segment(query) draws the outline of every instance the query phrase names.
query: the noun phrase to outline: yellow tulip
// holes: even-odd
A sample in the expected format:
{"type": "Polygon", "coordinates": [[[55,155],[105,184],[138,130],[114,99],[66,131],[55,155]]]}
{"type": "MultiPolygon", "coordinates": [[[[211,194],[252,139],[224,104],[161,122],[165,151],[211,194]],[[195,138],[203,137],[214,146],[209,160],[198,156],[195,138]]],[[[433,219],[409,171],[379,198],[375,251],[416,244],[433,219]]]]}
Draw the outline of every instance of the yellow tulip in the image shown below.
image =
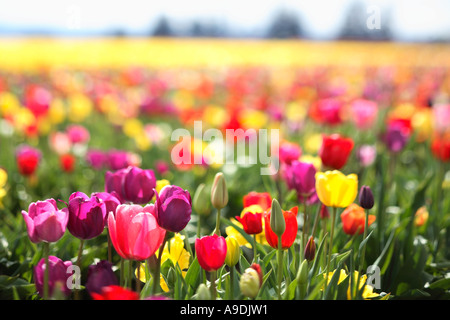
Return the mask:
{"type": "Polygon", "coordinates": [[[156,188],[155,188],[158,193],[160,192],[162,188],[168,185],[170,185],[170,182],[166,179],[160,179],[162,180],[157,180],[156,183],[156,188]]]}
{"type": "Polygon", "coordinates": [[[240,247],[238,242],[236,238],[232,236],[227,236],[225,240],[226,240],[227,248],[227,252],[225,260],[226,265],[230,267],[234,266],[238,263],[240,255],[240,247]]]}
{"type": "Polygon", "coordinates": [[[357,195],[358,179],[356,174],[345,175],[341,172],[337,170],[321,172],[316,172],[316,191],[321,202],[328,207],[339,207],[344,208],[349,206],[355,199],[357,195]]]}
{"type": "Polygon", "coordinates": [[[2,168],[0,168],[0,208],[4,207],[3,206],[1,201],[4,196],[6,195],[6,191],[4,187],[5,187],[7,181],[8,175],[6,171],[2,168]]]}

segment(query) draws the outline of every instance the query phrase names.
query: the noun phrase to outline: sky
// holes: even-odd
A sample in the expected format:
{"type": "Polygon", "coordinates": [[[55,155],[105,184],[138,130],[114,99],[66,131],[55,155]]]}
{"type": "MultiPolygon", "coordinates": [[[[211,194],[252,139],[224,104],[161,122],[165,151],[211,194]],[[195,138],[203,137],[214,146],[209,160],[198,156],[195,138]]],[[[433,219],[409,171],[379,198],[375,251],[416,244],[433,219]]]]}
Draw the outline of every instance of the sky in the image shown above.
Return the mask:
{"type": "Polygon", "coordinates": [[[384,9],[389,9],[389,16],[394,39],[423,41],[435,37],[444,37],[450,40],[450,0],[183,0],[138,0],[116,1],[90,0],[0,0],[0,34],[9,34],[20,35],[23,30],[32,31],[50,31],[64,35],[88,34],[113,30],[121,30],[129,34],[149,34],[159,17],[165,16],[175,23],[175,28],[182,29],[195,19],[208,22],[213,21],[220,25],[226,26],[227,30],[241,31],[245,33],[260,32],[264,29],[278,10],[283,8],[298,14],[305,32],[310,38],[331,39],[336,35],[343,23],[348,6],[356,1],[363,3],[367,7],[376,6],[381,9],[380,23],[382,28],[387,18],[384,9]]]}

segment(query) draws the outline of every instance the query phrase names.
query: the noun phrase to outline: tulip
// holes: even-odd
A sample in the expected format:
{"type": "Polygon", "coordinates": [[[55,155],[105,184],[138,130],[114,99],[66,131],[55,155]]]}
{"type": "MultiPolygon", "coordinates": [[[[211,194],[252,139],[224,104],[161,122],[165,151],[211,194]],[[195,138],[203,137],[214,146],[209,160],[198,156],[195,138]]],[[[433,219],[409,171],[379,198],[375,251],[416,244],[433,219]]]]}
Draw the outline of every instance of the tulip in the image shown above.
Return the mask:
{"type": "Polygon", "coordinates": [[[217,209],[216,222],[216,226],[214,232],[215,234],[220,235],[220,216],[221,210],[227,205],[228,201],[228,192],[225,178],[222,172],[216,174],[214,179],[213,184],[211,188],[211,202],[213,207],[217,209]]]}
{"type": "Polygon", "coordinates": [[[169,231],[177,233],[184,229],[191,218],[192,206],[191,197],[188,191],[173,185],[168,185],[163,188],[160,193],[156,193],[155,210],[155,215],[159,226],[169,231]]]}
{"type": "Polygon", "coordinates": [[[216,271],[221,267],[222,267],[225,261],[227,253],[227,246],[226,241],[223,237],[216,234],[211,235],[213,236],[205,236],[201,238],[197,238],[195,242],[195,249],[197,258],[200,265],[204,270],[210,272],[211,277],[210,282],[211,297],[215,300],[216,298],[216,289],[215,284],[216,276],[216,271]]]}
{"type": "Polygon", "coordinates": [[[208,290],[208,289],[204,283],[201,283],[198,287],[196,293],[194,297],[197,300],[210,300],[211,298],[210,290],[208,290]]]}
{"type": "Polygon", "coordinates": [[[298,160],[301,155],[302,151],[300,147],[294,143],[288,142],[285,141],[280,144],[279,151],[279,158],[281,163],[291,164],[290,163],[295,160],[298,160]]]}
{"type": "Polygon", "coordinates": [[[347,207],[355,200],[357,193],[358,178],[356,174],[345,175],[341,172],[336,170],[331,171],[321,172],[316,173],[316,191],[321,202],[328,207],[339,207],[343,208],[347,207]]]}
{"type": "Polygon", "coordinates": [[[225,239],[227,247],[227,251],[225,260],[225,264],[230,267],[234,267],[239,261],[240,253],[240,249],[239,244],[235,237],[229,236],[225,239]]]}
{"type": "Polygon", "coordinates": [[[333,134],[329,136],[324,135],[321,147],[319,151],[319,155],[322,161],[322,164],[327,167],[338,170],[342,168],[346,163],[353,148],[354,144],[353,140],[350,138],[345,138],[337,134],[333,134]]]}
{"type": "Polygon", "coordinates": [[[240,282],[240,287],[241,293],[245,296],[253,299],[257,296],[262,285],[262,280],[263,280],[262,276],[261,267],[257,264],[253,264],[245,270],[241,277],[240,282]]]}
{"type": "Polygon", "coordinates": [[[378,108],[377,103],[369,100],[361,99],[356,99],[350,104],[351,114],[352,115],[351,119],[355,124],[357,128],[362,129],[367,129],[372,127],[376,119],[378,108]]]}
{"type": "Polygon", "coordinates": [[[34,243],[38,243],[42,241],[47,242],[56,242],[62,237],[66,229],[69,217],[69,213],[67,207],[59,210],[54,199],[46,199],[48,200],[34,202],[29,205],[28,212],[22,210],[22,215],[25,221],[29,238],[34,243]]]}
{"type": "Polygon", "coordinates": [[[7,171],[0,167],[0,209],[3,208],[2,199],[6,194],[6,191],[5,186],[6,184],[8,179],[8,175],[7,171]]]}
{"type": "Polygon", "coordinates": [[[311,235],[308,241],[304,250],[304,258],[309,261],[310,261],[314,260],[315,256],[316,248],[313,235],[312,237],[311,235]]]}
{"type": "Polygon", "coordinates": [[[121,203],[125,202],[125,196],[123,190],[123,183],[125,176],[127,172],[127,169],[121,169],[114,172],[108,171],[105,174],[105,191],[109,193],[114,193],[117,198],[121,201],[121,203]]]}
{"type": "Polygon", "coordinates": [[[90,198],[82,192],[75,192],[70,196],[68,205],[69,215],[68,228],[70,233],[76,237],[85,240],[95,238],[103,232],[106,222],[107,216],[106,205],[100,198],[93,196],[90,198]]]}
{"type": "Polygon", "coordinates": [[[192,203],[193,209],[200,215],[204,216],[208,216],[211,212],[211,206],[210,202],[208,198],[209,194],[210,191],[206,188],[206,185],[202,183],[197,187],[192,203]]]}
{"type": "Polygon", "coordinates": [[[414,224],[416,227],[420,227],[424,225],[427,221],[429,217],[429,213],[426,207],[425,206],[421,206],[416,212],[414,218],[414,224]]]}
{"type": "Polygon", "coordinates": [[[375,146],[367,145],[361,145],[356,152],[356,157],[362,167],[367,167],[374,163],[374,162],[376,158],[376,148],[375,146]]]}
{"type": "Polygon", "coordinates": [[[118,280],[112,269],[112,265],[109,261],[102,260],[96,264],[89,266],[87,277],[87,281],[85,286],[88,293],[92,296],[93,293],[102,294],[102,288],[112,285],[118,285],[118,280]]]}
{"type": "Polygon", "coordinates": [[[129,154],[127,151],[119,150],[110,150],[108,153],[108,164],[110,169],[114,171],[127,168],[130,164],[129,154]]]}
{"type": "MultiPolygon", "coordinates": [[[[294,242],[297,235],[298,227],[297,219],[298,207],[294,207],[288,211],[280,210],[282,211],[280,220],[283,220],[285,227],[284,231],[281,234],[281,243],[282,249],[287,249],[291,247],[294,242]]],[[[269,222],[274,219],[270,218],[272,217],[271,210],[264,215],[265,227],[265,232],[268,243],[272,248],[278,248],[278,236],[273,229],[272,224],[269,222]]],[[[279,229],[280,232],[283,229],[279,229]]]]}
{"type": "Polygon", "coordinates": [[[117,207],[116,214],[109,213],[108,218],[108,227],[113,245],[117,252],[122,258],[135,260],[139,261],[147,259],[155,253],[161,245],[165,237],[166,231],[158,225],[157,221],[154,215],[154,205],[148,205],[144,207],[138,205],[132,205],[122,204],[117,207]]]}
{"type": "Polygon", "coordinates": [[[269,193],[267,192],[257,193],[259,192],[252,191],[243,197],[243,206],[244,208],[248,207],[252,205],[259,205],[264,211],[270,208],[271,207],[272,199],[269,193]]]}
{"type": "Polygon", "coordinates": [[[218,210],[222,209],[227,205],[228,201],[228,192],[226,184],[226,181],[224,175],[220,172],[216,174],[211,190],[211,200],[213,207],[217,209],[218,210]]]}
{"type": "MultiPolygon", "coordinates": [[[[362,235],[365,230],[365,221],[366,221],[364,208],[361,207],[353,203],[348,206],[341,214],[341,218],[343,225],[343,230],[346,234],[353,235],[357,233],[362,235]]],[[[373,215],[369,215],[367,222],[369,226],[375,221],[376,217],[373,215]]]]}
{"type": "Polygon", "coordinates": [[[443,162],[449,162],[450,160],[450,136],[446,137],[441,137],[437,137],[432,140],[431,146],[431,150],[434,156],[438,159],[443,162]]]}
{"type": "Polygon", "coordinates": [[[66,133],[62,132],[55,132],[49,135],[49,144],[50,148],[58,154],[61,155],[69,153],[72,147],[72,144],[69,137],[66,133]]]}
{"type": "Polygon", "coordinates": [[[25,176],[29,176],[33,175],[37,168],[39,164],[41,157],[41,152],[38,150],[32,147],[24,145],[17,148],[16,153],[16,158],[18,169],[21,174],[25,176]]]}
{"type": "Polygon", "coordinates": [[[72,124],[67,127],[66,131],[69,138],[71,142],[75,144],[79,143],[83,144],[88,142],[90,138],[90,135],[88,130],[84,127],[80,125],[72,124]]]}
{"type": "Polygon", "coordinates": [[[125,201],[131,202],[137,204],[146,204],[153,198],[154,194],[154,190],[156,186],[156,179],[153,170],[147,170],[141,169],[137,167],[129,167],[126,172],[123,182],[123,193],[125,201]]]}
{"type": "Polygon", "coordinates": [[[254,234],[258,234],[262,232],[263,231],[262,220],[262,213],[258,212],[254,213],[247,211],[242,217],[236,216],[236,219],[242,224],[243,228],[246,233],[251,235],[254,234]]]}
{"type": "Polygon", "coordinates": [[[99,170],[103,168],[107,165],[108,157],[106,153],[100,150],[89,150],[86,154],[86,162],[95,169],[99,170]]]}
{"type": "Polygon", "coordinates": [[[71,172],[74,170],[75,162],[76,160],[74,156],[70,154],[63,154],[65,155],[61,155],[59,159],[60,161],[60,165],[63,171],[70,173],[71,172]]]}
{"type": "Polygon", "coordinates": [[[45,284],[48,283],[48,296],[52,296],[55,292],[55,288],[60,288],[65,297],[69,296],[72,290],[68,287],[67,282],[71,274],[66,270],[72,265],[71,261],[63,261],[55,256],[48,256],[48,264],[46,264],[46,258],[42,258],[34,269],[34,273],[35,285],[38,292],[40,296],[45,298],[45,284]],[[47,269],[48,271],[48,282],[45,279],[45,275],[47,269]]]}
{"type": "Polygon", "coordinates": [[[318,199],[315,188],[315,178],[316,170],[315,166],[311,163],[297,161],[293,161],[290,166],[286,166],[284,172],[284,177],[289,189],[297,191],[297,196],[299,201],[306,204],[310,205],[316,203],[318,199]]]}
{"type": "Polygon", "coordinates": [[[121,203],[119,199],[114,194],[116,193],[100,192],[94,192],[96,193],[92,193],[91,198],[95,197],[101,200],[101,201],[105,203],[106,211],[106,215],[108,216],[111,211],[115,216],[116,209],[121,203]]]}
{"type": "Polygon", "coordinates": [[[410,130],[409,128],[403,125],[397,123],[393,123],[388,126],[386,131],[383,135],[382,138],[388,150],[394,153],[397,153],[403,150],[409,140],[410,130]]]}
{"type": "Polygon", "coordinates": [[[374,199],[373,194],[369,186],[362,186],[360,190],[359,201],[361,207],[365,209],[371,209],[374,205],[374,199]]]}
{"type": "Polygon", "coordinates": [[[139,295],[138,293],[116,285],[112,285],[104,287],[103,286],[101,293],[92,293],[92,298],[95,300],[140,300],[139,295]]]}
{"type": "Polygon", "coordinates": [[[297,284],[297,285],[299,289],[300,299],[304,299],[305,295],[306,297],[308,282],[309,284],[308,277],[308,259],[305,258],[301,264],[296,276],[297,284]]]}

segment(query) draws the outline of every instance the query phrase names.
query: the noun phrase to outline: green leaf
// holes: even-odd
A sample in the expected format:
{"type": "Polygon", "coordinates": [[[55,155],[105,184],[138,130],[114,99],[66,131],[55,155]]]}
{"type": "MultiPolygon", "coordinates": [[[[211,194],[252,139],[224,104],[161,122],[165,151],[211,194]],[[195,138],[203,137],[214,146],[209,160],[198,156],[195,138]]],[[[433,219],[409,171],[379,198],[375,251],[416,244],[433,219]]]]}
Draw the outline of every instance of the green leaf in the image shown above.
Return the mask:
{"type": "Polygon", "coordinates": [[[202,270],[198,262],[197,256],[191,264],[186,274],[185,278],[185,282],[194,289],[196,289],[199,284],[200,274],[202,270]]]}

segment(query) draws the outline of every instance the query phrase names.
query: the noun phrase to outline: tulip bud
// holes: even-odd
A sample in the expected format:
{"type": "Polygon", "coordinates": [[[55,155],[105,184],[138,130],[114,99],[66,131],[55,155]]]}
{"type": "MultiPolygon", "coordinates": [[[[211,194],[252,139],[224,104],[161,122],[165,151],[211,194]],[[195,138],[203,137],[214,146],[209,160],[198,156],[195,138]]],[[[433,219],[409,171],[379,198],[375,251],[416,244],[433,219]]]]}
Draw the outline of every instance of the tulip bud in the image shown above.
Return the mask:
{"type": "Polygon", "coordinates": [[[211,212],[211,208],[210,203],[207,198],[208,196],[208,191],[205,184],[201,183],[198,187],[194,195],[193,202],[192,201],[193,208],[199,215],[208,216],[211,212]]]}
{"type": "Polygon", "coordinates": [[[225,177],[224,177],[223,173],[220,172],[216,174],[211,190],[211,202],[214,208],[218,209],[219,210],[223,208],[227,205],[228,201],[228,194],[225,177]]]}
{"type": "Polygon", "coordinates": [[[211,297],[210,291],[204,283],[201,283],[198,288],[195,296],[196,300],[210,300],[211,298],[211,297]]]}
{"type": "Polygon", "coordinates": [[[299,289],[300,295],[300,299],[302,299],[306,296],[308,281],[308,261],[309,260],[305,259],[300,266],[300,267],[297,274],[297,284],[299,289]]]}
{"type": "Polygon", "coordinates": [[[226,265],[230,267],[234,266],[238,263],[240,254],[240,249],[239,244],[235,237],[229,236],[224,240],[226,240],[227,248],[227,252],[225,260],[226,265]]]}
{"type": "Polygon", "coordinates": [[[365,209],[371,209],[374,205],[374,199],[373,194],[370,187],[365,185],[360,188],[359,202],[361,207],[365,209]]]}
{"type": "Polygon", "coordinates": [[[254,298],[256,297],[262,284],[262,276],[260,267],[258,268],[252,265],[252,267],[246,269],[242,275],[240,281],[240,289],[243,295],[247,297],[254,298]]]}
{"type": "Polygon", "coordinates": [[[315,256],[316,247],[313,236],[311,236],[308,241],[305,248],[304,253],[304,257],[307,261],[311,261],[314,260],[315,256]]]}
{"type": "Polygon", "coordinates": [[[279,203],[276,199],[272,199],[272,203],[270,221],[270,226],[272,230],[276,235],[281,237],[286,229],[286,225],[283,213],[281,207],[279,203]]]}

